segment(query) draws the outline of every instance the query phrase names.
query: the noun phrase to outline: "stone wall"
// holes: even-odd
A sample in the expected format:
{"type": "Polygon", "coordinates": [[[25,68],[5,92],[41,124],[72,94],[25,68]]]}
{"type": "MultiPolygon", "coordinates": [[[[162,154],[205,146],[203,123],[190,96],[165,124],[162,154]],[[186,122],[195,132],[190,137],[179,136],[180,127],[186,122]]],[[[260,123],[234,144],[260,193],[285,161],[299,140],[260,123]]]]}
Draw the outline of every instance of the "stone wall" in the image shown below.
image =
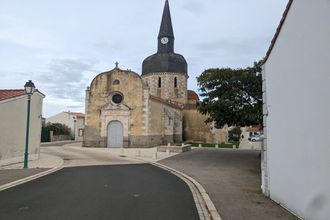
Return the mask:
{"type": "Polygon", "coordinates": [[[165,73],[152,73],[145,75],[141,76],[146,84],[150,87],[150,91],[151,95],[157,96],[160,97],[165,100],[170,99],[174,101],[182,103],[186,103],[187,101],[187,82],[188,76],[183,74],[173,73],[163,72],[165,73]],[[159,84],[158,83],[160,77],[161,79],[161,88],[159,88],[159,84]],[[176,77],[177,83],[177,87],[174,86],[175,79],[176,77]]]}
{"type": "Polygon", "coordinates": [[[227,135],[228,133],[226,130],[222,129],[215,129],[212,123],[205,124],[207,123],[204,122],[208,119],[206,115],[202,115],[197,109],[186,109],[184,110],[183,111],[183,140],[187,142],[195,142],[212,143],[216,143],[220,144],[223,143],[227,143],[228,141],[227,135]]]}
{"type": "MultiPolygon", "coordinates": [[[[178,107],[171,106],[165,103],[160,102],[156,100],[150,100],[151,111],[150,122],[149,135],[152,137],[161,137],[158,141],[153,143],[161,144],[174,143],[182,143],[182,116],[181,109],[178,107]]],[[[155,146],[157,145],[152,145],[155,146]]]]}
{"type": "Polygon", "coordinates": [[[55,135],[51,134],[54,132],[50,131],[50,142],[62,141],[67,140],[72,140],[72,139],[71,135],[55,135]]]}

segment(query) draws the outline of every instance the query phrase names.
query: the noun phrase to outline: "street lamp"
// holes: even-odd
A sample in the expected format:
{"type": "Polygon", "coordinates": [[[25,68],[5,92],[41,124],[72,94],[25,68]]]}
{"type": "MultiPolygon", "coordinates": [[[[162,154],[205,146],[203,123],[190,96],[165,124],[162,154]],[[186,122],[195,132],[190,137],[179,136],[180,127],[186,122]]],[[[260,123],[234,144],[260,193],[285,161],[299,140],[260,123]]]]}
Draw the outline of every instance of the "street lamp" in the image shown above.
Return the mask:
{"type": "Polygon", "coordinates": [[[28,95],[27,115],[26,133],[25,151],[24,156],[24,168],[28,168],[28,156],[29,138],[29,133],[30,115],[30,111],[31,97],[34,92],[35,88],[35,87],[34,83],[30,80],[27,82],[26,82],[25,86],[24,86],[26,94],[28,95]]]}

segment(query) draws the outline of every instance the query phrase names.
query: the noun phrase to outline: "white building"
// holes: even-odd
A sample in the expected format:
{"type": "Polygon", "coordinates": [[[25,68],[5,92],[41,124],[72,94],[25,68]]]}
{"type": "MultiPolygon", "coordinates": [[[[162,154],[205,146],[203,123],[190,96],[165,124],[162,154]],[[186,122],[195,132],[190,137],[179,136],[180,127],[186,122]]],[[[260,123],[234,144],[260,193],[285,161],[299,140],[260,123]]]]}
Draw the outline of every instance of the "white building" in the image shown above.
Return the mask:
{"type": "Polygon", "coordinates": [[[67,125],[70,128],[71,132],[71,138],[74,140],[79,141],[83,141],[84,132],[85,120],[85,116],[83,113],[71,112],[62,112],[58,114],[57,114],[46,119],[46,123],[59,123],[67,125]]]}
{"type": "MultiPolygon", "coordinates": [[[[0,166],[21,162],[24,160],[26,134],[27,112],[27,96],[24,89],[20,90],[0,90],[0,166]]],[[[40,147],[41,125],[42,107],[44,95],[38,91],[35,91],[31,98],[30,126],[29,133],[29,160],[39,159],[40,147]]]]}
{"type": "Polygon", "coordinates": [[[264,114],[264,133],[266,137],[264,144],[262,163],[262,191],[272,199],[304,219],[330,220],[330,85],[330,0],[290,0],[282,20],[265,59],[263,68],[264,114]]]}

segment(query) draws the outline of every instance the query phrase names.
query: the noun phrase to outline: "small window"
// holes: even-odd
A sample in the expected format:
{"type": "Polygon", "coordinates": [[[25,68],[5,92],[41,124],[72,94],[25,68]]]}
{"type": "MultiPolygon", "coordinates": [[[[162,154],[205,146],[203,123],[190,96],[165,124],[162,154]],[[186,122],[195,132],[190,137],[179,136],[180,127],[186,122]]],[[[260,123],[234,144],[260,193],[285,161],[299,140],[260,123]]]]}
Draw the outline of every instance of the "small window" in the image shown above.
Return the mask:
{"type": "Polygon", "coordinates": [[[112,102],[116,104],[120,104],[123,100],[123,96],[119,93],[114,93],[116,94],[113,94],[112,98],[112,102]]]}
{"type": "Polygon", "coordinates": [[[177,77],[175,77],[174,80],[174,88],[177,88],[177,77]]]}
{"type": "Polygon", "coordinates": [[[80,137],[84,136],[84,129],[79,129],[78,132],[78,136],[80,137]]]}
{"type": "Polygon", "coordinates": [[[118,80],[114,80],[113,83],[113,85],[119,85],[120,83],[120,81],[118,80]]]}
{"type": "Polygon", "coordinates": [[[158,88],[161,88],[162,84],[161,77],[159,77],[158,80],[158,88]]]}

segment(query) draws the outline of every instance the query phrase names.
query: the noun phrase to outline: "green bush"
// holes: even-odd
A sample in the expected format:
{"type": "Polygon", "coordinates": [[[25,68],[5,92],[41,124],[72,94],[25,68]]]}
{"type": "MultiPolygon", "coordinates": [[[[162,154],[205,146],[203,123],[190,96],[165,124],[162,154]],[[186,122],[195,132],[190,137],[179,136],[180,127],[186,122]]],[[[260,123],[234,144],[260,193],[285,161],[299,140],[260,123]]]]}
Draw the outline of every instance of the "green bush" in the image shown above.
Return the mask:
{"type": "Polygon", "coordinates": [[[70,133],[70,129],[67,125],[58,123],[48,123],[44,128],[43,126],[43,130],[51,131],[55,132],[52,134],[57,135],[69,135],[70,133]]]}

